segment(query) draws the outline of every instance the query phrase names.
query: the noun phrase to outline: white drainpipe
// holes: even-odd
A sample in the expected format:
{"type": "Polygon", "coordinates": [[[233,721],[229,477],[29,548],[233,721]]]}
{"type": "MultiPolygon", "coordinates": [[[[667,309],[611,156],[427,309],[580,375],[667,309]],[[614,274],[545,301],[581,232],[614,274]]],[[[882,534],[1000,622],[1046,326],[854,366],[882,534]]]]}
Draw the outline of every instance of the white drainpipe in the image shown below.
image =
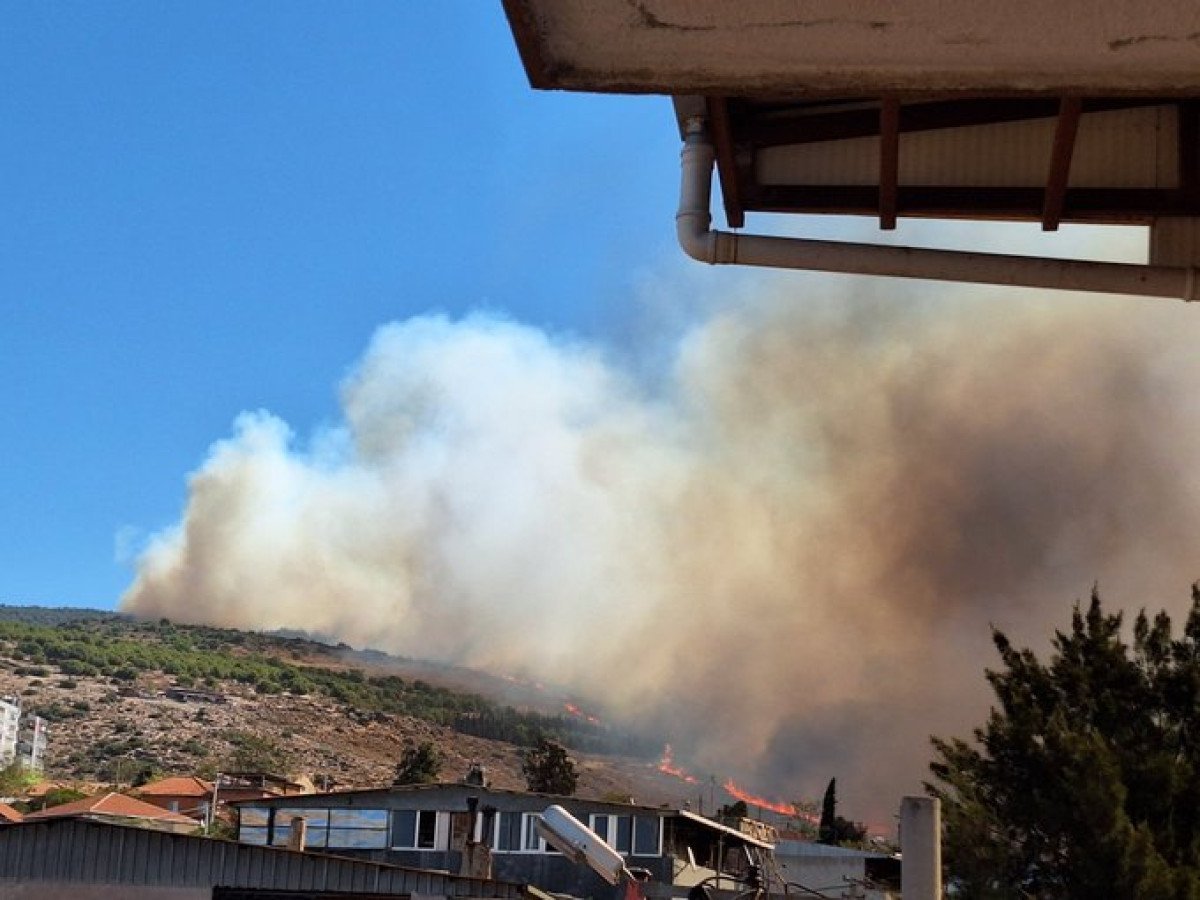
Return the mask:
{"type": "Polygon", "coordinates": [[[741,234],[711,230],[710,195],[715,152],[699,117],[687,121],[682,157],[682,178],[680,204],[676,219],[679,243],[688,255],[701,262],[848,273],[1157,297],[1180,298],[1190,302],[1200,300],[1200,278],[1195,267],[1167,267],[1008,255],[741,234]]]}

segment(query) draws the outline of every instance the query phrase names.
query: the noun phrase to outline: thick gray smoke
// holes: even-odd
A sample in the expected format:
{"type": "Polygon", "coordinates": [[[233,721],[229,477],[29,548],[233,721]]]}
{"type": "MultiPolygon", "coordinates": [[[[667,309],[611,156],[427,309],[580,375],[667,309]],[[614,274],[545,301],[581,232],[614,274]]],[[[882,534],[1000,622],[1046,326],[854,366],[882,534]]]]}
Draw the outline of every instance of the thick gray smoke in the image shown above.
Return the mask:
{"type": "Polygon", "coordinates": [[[140,614],[248,628],[298,627],[405,654],[536,673],[671,731],[678,758],[704,770],[733,773],[783,798],[814,797],[835,774],[849,815],[883,815],[923,778],[930,732],[964,734],[984,713],[989,622],[1038,645],[1097,579],[1112,604],[1177,608],[1200,571],[1196,540],[1200,503],[1194,459],[1200,428],[1200,316],[1182,305],[1060,296],[1043,300],[956,288],[881,288],[832,300],[803,294],[828,280],[782,278],[684,328],[660,383],[630,377],[598,348],[489,316],[418,318],[381,327],[343,389],[344,425],[300,444],[284,423],[264,412],[245,414],[192,477],[184,519],[147,548],[122,607],[140,614]]]}

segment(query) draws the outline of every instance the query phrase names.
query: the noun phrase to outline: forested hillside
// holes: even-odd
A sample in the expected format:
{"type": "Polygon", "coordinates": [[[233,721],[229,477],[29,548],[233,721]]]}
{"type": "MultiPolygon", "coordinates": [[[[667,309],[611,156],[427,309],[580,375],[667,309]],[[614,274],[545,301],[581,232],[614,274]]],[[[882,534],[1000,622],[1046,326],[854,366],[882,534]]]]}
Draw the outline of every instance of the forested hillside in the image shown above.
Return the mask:
{"type": "Polygon", "coordinates": [[[332,770],[344,779],[362,771],[359,763],[370,757],[372,778],[386,777],[386,768],[398,755],[398,741],[434,738],[440,743],[457,743],[462,762],[481,755],[496,764],[509,755],[514,766],[521,750],[546,735],[580,752],[654,757],[659,743],[609,727],[593,717],[520,707],[474,692],[404,675],[406,661],[304,639],[158,621],[141,621],[91,610],[0,607],[0,693],[18,693],[24,706],[51,722],[51,760],[62,776],[120,781],[167,770],[204,769],[255,761],[310,770],[332,770]],[[163,699],[170,688],[192,688],[221,697],[226,703],[181,705],[163,699]],[[358,760],[343,734],[363,732],[358,760]],[[69,732],[87,739],[65,746],[61,737],[69,732]],[[511,752],[487,746],[488,741],[512,746],[511,752]]]}

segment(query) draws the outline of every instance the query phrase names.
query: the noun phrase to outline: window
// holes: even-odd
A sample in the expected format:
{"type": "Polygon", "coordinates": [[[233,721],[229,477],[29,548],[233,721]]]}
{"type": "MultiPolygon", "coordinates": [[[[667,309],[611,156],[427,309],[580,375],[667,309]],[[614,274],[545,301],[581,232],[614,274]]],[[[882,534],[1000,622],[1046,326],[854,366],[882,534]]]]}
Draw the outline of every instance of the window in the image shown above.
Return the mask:
{"type": "MultiPolygon", "coordinates": [[[[364,849],[383,849],[387,847],[388,839],[388,810],[330,809],[328,813],[328,837],[325,846],[329,848],[364,849]]],[[[313,841],[309,841],[310,846],[319,846],[313,841]]]]}
{"type": "Polygon", "coordinates": [[[661,856],[661,842],[662,826],[660,817],[651,815],[635,816],[624,815],[592,814],[589,819],[589,826],[608,844],[623,855],[646,856],[661,856]]]}
{"type": "Polygon", "coordinates": [[[410,849],[431,850],[437,848],[438,814],[435,810],[398,810],[393,813],[392,832],[392,847],[396,849],[410,849]]]}
{"type": "Polygon", "coordinates": [[[513,852],[521,849],[521,833],[522,817],[520,812],[499,812],[496,817],[496,832],[493,844],[495,850],[503,852],[513,852]]]}
{"type": "Polygon", "coordinates": [[[286,846],[290,837],[292,820],[298,817],[306,821],[305,837],[305,847],[310,848],[325,848],[328,828],[329,810],[318,808],[276,808],[274,812],[274,824],[271,843],[275,846],[286,846]]]}
{"type": "Polygon", "coordinates": [[[559,852],[542,839],[536,828],[537,813],[512,812],[504,811],[496,815],[493,839],[493,849],[498,852],[519,853],[541,853],[554,854],[559,852]]]}
{"type": "Polygon", "coordinates": [[[661,852],[661,818],[657,816],[635,816],[634,820],[633,833],[633,856],[658,856],[661,852]]]}
{"type": "Polygon", "coordinates": [[[542,840],[536,828],[536,814],[528,813],[523,814],[524,830],[524,837],[522,849],[528,852],[535,852],[541,849],[542,840]]]}
{"type": "Polygon", "coordinates": [[[631,847],[631,817],[623,815],[593,814],[589,817],[589,827],[611,847],[623,854],[629,854],[631,847]]]}
{"type": "Polygon", "coordinates": [[[245,844],[264,845],[268,844],[270,813],[270,808],[246,806],[239,809],[239,822],[238,841],[245,844]]]}
{"type": "Polygon", "coordinates": [[[610,816],[606,815],[591,814],[590,818],[589,827],[604,841],[608,842],[608,828],[610,816]]]}

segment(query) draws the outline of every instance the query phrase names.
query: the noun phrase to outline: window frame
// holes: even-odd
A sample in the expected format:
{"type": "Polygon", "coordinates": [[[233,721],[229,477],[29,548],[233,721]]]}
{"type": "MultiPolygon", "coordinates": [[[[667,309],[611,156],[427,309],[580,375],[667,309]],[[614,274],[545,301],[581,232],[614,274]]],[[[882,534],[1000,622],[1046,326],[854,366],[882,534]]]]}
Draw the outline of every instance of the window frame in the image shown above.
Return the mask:
{"type": "Polygon", "coordinates": [[[439,838],[442,830],[442,812],[431,809],[395,809],[390,812],[388,845],[390,849],[397,850],[427,852],[438,851],[439,838]],[[413,813],[413,832],[406,837],[409,843],[397,843],[395,818],[404,813],[413,813]],[[422,843],[422,823],[431,819],[431,837],[428,843],[422,843]]]}

